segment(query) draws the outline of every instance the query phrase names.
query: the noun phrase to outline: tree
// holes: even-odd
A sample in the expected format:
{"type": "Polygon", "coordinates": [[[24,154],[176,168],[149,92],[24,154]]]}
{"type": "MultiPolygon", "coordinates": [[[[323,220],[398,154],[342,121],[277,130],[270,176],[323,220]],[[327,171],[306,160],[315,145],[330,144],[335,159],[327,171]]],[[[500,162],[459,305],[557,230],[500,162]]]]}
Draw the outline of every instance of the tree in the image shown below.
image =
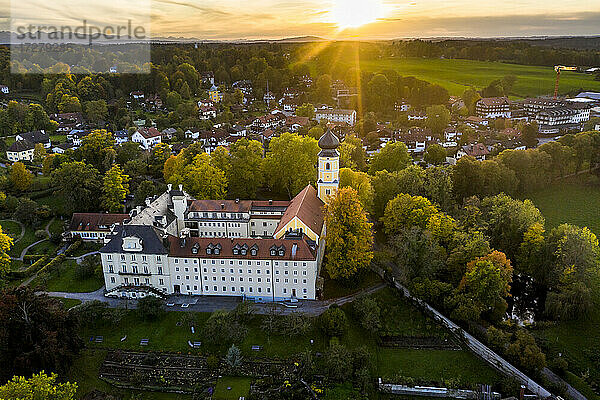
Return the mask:
{"type": "Polygon", "coordinates": [[[201,199],[221,199],[225,197],[227,184],[227,180],[224,172],[211,164],[211,159],[209,155],[205,153],[199,154],[195,156],[190,164],[185,164],[185,155],[182,151],[177,157],[170,157],[165,163],[164,170],[165,180],[169,183],[176,185],[182,184],[186,191],[196,198],[201,199]]]}
{"type": "Polygon", "coordinates": [[[545,356],[535,342],[534,337],[523,329],[519,329],[515,335],[515,341],[507,347],[506,352],[507,355],[511,361],[518,363],[527,371],[536,373],[542,370],[546,365],[546,361],[545,356]]]}
{"type": "Polygon", "coordinates": [[[498,251],[494,251],[484,257],[480,257],[468,263],[466,272],[459,286],[459,290],[465,292],[474,302],[481,312],[486,312],[491,313],[494,319],[500,320],[507,308],[507,304],[505,298],[510,294],[510,284],[512,280],[513,269],[510,262],[504,253],[498,251]]]}
{"type": "Polygon", "coordinates": [[[138,186],[135,191],[135,202],[137,205],[141,205],[145,204],[145,199],[157,193],[157,189],[153,181],[146,180],[141,182],[138,186]]]}
{"type": "Polygon", "coordinates": [[[373,188],[371,184],[371,179],[369,175],[363,172],[356,172],[348,168],[342,168],[339,172],[339,188],[350,187],[357,191],[361,204],[366,211],[371,212],[373,204],[373,188]]]}
{"type": "Polygon", "coordinates": [[[333,380],[343,382],[347,381],[351,378],[352,372],[352,355],[344,346],[336,343],[333,343],[325,353],[324,358],[328,377],[333,380]]]}
{"type": "Polygon", "coordinates": [[[11,258],[8,254],[13,244],[13,239],[8,235],[4,233],[0,225],[0,280],[10,271],[11,267],[11,258]]]}
{"type": "Polygon", "coordinates": [[[340,156],[340,166],[343,168],[349,168],[358,171],[364,171],[366,168],[366,153],[362,145],[362,140],[354,135],[347,135],[338,149],[340,156]]]}
{"type": "Polygon", "coordinates": [[[13,214],[13,218],[31,227],[35,226],[38,222],[39,219],[37,214],[38,206],[36,202],[27,198],[20,198],[18,205],[13,214]]]}
{"type": "Polygon", "coordinates": [[[399,171],[407,167],[411,160],[408,150],[405,144],[401,142],[396,142],[394,143],[389,143],[377,153],[372,156],[370,161],[369,172],[370,175],[375,175],[376,172],[386,170],[389,172],[399,171]]]}
{"type": "Polygon", "coordinates": [[[241,367],[243,358],[240,349],[236,346],[233,343],[228,350],[225,359],[227,366],[233,371],[235,371],[241,367]]]}
{"type": "Polygon", "coordinates": [[[442,164],[446,159],[446,151],[441,145],[437,144],[433,144],[428,146],[424,155],[424,158],[428,163],[436,165],[442,164]]]}
{"type": "Polygon", "coordinates": [[[427,115],[426,126],[430,128],[435,135],[441,136],[444,130],[448,125],[451,119],[450,111],[443,105],[434,105],[427,108],[426,113],[427,115]]]}
{"type": "Polygon", "coordinates": [[[309,129],[309,130],[307,134],[308,136],[313,138],[317,140],[324,134],[324,129],[320,126],[316,126],[309,129]]]}
{"type": "Polygon", "coordinates": [[[419,196],[413,196],[406,194],[400,194],[387,204],[383,220],[385,232],[389,235],[393,235],[403,230],[416,226],[420,228],[429,230],[436,238],[445,239],[451,235],[455,227],[455,223],[453,219],[440,211],[426,198],[419,196]]]}
{"type": "Polygon", "coordinates": [[[98,100],[85,102],[85,111],[87,119],[93,123],[97,123],[105,120],[108,114],[108,108],[105,100],[102,99],[98,100]]]}
{"type": "Polygon", "coordinates": [[[164,314],[164,302],[159,298],[151,295],[138,299],[137,306],[137,312],[141,318],[141,319],[149,321],[155,321],[164,314]]]}
{"type": "Polygon", "coordinates": [[[365,296],[361,296],[352,303],[354,312],[355,312],[362,327],[372,334],[376,334],[381,327],[381,311],[377,302],[371,297],[365,296]]]}
{"type": "Polygon", "coordinates": [[[327,227],[326,242],[328,250],[326,268],[331,278],[351,279],[356,273],[365,269],[369,266],[373,256],[372,248],[373,238],[371,227],[361,203],[357,192],[351,188],[340,188],[334,196],[330,197],[325,206],[325,222],[327,227]]]}
{"type": "Polygon", "coordinates": [[[462,99],[466,106],[468,110],[469,115],[473,115],[475,111],[475,106],[477,102],[481,97],[479,93],[473,88],[468,88],[463,92],[462,99]]]}
{"type": "Polygon", "coordinates": [[[325,334],[331,337],[338,336],[342,336],[347,330],[347,318],[344,311],[338,306],[334,305],[327,309],[320,317],[320,323],[321,327],[325,334]]]}
{"type": "Polygon", "coordinates": [[[263,152],[262,144],[257,141],[243,138],[230,145],[230,168],[227,172],[228,190],[230,196],[236,198],[255,198],[257,191],[262,185],[264,178],[262,164],[263,160],[262,156],[263,152]]]}
{"type": "Polygon", "coordinates": [[[27,287],[7,289],[0,293],[0,341],[3,349],[0,353],[0,380],[5,381],[16,375],[24,376],[40,370],[50,370],[62,373],[68,370],[74,358],[83,345],[77,330],[77,320],[75,315],[66,311],[58,300],[43,294],[35,294],[34,289],[27,287]]]}
{"type": "Polygon", "coordinates": [[[311,120],[315,119],[315,109],[313,105],[309,103],[303,103],[302,105],[297,107],[296,111],[296,115],[300,117],[307,117],[311,120]]]}
{"type": "Polygon", "coordinates": [[[6,400],[36,400],[40,399],[51,400],[74,400],[78,384],[68,382],[62,383],[57,382],[58,375],[54,373],[48,375],[42,371],[28,379],[22,376],[15,376],[8,382],[4,386],[0,386],[0,398],[6,400]]]}
{"type": "Polygon", "coordinates": [[[33,180],[33,175],[26,169],[25,165],[21,162],[16,162],[11,166],[10,171],[9,180],[15,189],[20,192],[26,191],[30,187],[33,180]]]}
{"type": "Polygon", "coordinates": [[[218,310],[213,312],[206,322],[204,329],[204,337],[207,342],[216,344],[231,343],[238,343],[243,341],[247,331],[246,327],[240,323],[233,313],[222,310],[218,310]]]}
{"type": "Polygon", "coordinates": [[[287,194],[290,199],[298,193],[311,182],[315,181],[316,173],[317,156],[319,152],[319,148],[316,140],[309,137],[303,137],[296,134],[285,133],[280,136],[271,140],[267,154],[264,162],[265,174],[267,182],[272,188],[279,192],[287,194]]]}
{"type": "Polygon", "coordinates": [[[105,209],[111,212],[118,212],[123,209],[124,201],[129,192],[129,176],[124,173],[122,168],[116,163],[106,174],[103,179],[102,198],[102,204],[105,209]]]}
{"type": "Polygon", "coordinates": [[[95,130],[83,138],[81,146],[78,150],[85,162],[90,164],[103,173],[111,168],[116,156],[116,152],[114,148],[114,140],[113,135],[105,130],[95,130]]]}
{"type": "Polygon", "coordinates": [[[52,172],[52,178],[57,186],[58,190],[65,200],[65,211],[69,213],[77,211],[89,211],[96,210],[98,206],[99,200],[97,195],[100,191],[101,181],[98,171],[92,166],[81,162],[66,162],[52,172]]]}
{"type": "Polygon", "coordinates": [[[36,143],[34,147],[33,162],[36,164],[40,164],[42,161],[46,156],[46,150],[43,144],[41,143],[36,143]]]}
{"type": "Polygon", "coordinates": [[[429,277],[436,276],[443,269],[446,256],[444,248],[440,246],[438,242],[429,231],[421,229],[417,226],[413,226],[399,231],[388,240],[389,247],[394,263],[396,267],[395,271],[398,275],[401,281],[408,284],[418,277],[429,277]]]}
{"type": "Polygon", "coordinates": [[[525,144],[527,148],[533,148],[537,146],[538,141],[537,137],[538,129],[537,124],[526,124],[523,128],[521,134],[521,141],[525,144]]]}

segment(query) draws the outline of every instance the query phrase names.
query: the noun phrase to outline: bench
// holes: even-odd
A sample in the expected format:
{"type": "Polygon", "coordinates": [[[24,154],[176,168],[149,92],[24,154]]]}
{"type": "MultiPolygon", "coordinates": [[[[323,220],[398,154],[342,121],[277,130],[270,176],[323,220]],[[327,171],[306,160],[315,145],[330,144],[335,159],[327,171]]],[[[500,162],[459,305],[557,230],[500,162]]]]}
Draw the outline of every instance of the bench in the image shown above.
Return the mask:
{"type": "Polygon", "coordinates": [[[103,343],[103,336],[98,336],[95,338],[95,342],[98,343],[103,343]]]}
{"type": "Polygon", "coordinates": [[[147,346],[149,342],[149,339],[141,339],[140,344],[142,346],[147,346]]]}
{"type": "Polygon", "coordinates": [[[253,345],[252,348],[253,351],[261,351],[263,348],[263,346],[257,345],[253,345]]]}

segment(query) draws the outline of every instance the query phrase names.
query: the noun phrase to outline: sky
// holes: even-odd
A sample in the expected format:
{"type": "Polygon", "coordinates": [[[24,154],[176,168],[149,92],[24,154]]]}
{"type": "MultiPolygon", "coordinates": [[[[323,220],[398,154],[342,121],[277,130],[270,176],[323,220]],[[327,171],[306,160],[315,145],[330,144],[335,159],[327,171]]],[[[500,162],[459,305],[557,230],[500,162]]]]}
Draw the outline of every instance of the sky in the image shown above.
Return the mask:
{"type": "Polygon", "coordinates": [[[600,35],[600,0],[408,0],[404,1],[378,0],[95,0],[88,1],[74,0],[29,0],[25,2],[18,0],[0,0],[0,7],[10,12],[0,15],[0,24],[33,22],[39,24],[76,24],[83,19],[99,24],[116,24],[131,19],[147,26],[153,37],[178,37],[220,40],[253,39],[274,39],[309,35],[332,39],[382,39],[428,37],[502,37],[584,35],[600,35]]]}

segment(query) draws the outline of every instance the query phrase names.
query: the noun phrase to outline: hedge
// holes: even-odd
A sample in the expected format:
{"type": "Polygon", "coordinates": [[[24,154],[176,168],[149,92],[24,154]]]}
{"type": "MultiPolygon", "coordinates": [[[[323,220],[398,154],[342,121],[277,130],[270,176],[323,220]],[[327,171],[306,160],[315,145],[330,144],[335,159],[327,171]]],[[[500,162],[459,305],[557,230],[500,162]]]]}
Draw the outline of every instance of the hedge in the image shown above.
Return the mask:
{"type": "Polygon", "coordinates": [[[47,263],[49,256],[44,254],[41,258],[24,270],[20,271],[10,271],[10,277],[19,279],[21,278],[25,278],[29,277],[35,273],[47,263]]]}
{"type": "Polygon", "coordinates": [[[45,197],[52,194],[56,191],[56,187],[49,187],[51,188],[41,190],[34,192],[28,194],[28,197],[32,200],[34,200],[45,197]]]}
{"type": "Polygon", "coordinates": [[[81,240],[83,239],[79,238],[67,248],[64,253],[65,255],[69,256],[81,246],[83,241],[81,240]]]}
{"type": "Polygon", "coordinates": [[[45,256],[45,254],[27,254],[23,256],[23,260],[37,260],[45,256]]]}
{"type": "Polygon", "coordinates": [[[46,272],[50,272],[54,270],[54,268],[58,267],[58,265],[62,264],[62,263],[66,257],[65,254],[60,254],[54,258],[42,268],[40,269],[38,273],[41,274],[46,272]]]}

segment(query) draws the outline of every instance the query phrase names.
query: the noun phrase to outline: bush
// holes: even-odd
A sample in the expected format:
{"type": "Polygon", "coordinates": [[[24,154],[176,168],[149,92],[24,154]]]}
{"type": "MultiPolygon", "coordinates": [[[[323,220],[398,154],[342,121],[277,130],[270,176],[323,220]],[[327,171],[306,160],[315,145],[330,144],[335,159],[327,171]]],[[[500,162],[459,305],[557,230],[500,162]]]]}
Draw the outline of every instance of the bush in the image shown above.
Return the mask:
{"type": "Polygon", "coordinates": [[[141,319],[149,321],[157,320],[165,312],[163,307],[164,303],[163,300],[157,297],[151,295],[145,297],[138,300],[137,305],[137,312],[141,319]]]}
{"type": "Polygon", "coordinates": [[[71,256],[75,250],[76,251],[82,244],[82,240],[81,238],[77,238],[65,251],[64,254],[67,256],[71,256]]]}
{"type": "Polygon", "coordinates": [[[10,271],[10,277],[18,279],[30,277],[46,264],[49,258],[50,257],[46,255],[42,255],[40,258],[26,269],[21,271],[10,271]]]}
{"type": "Polygon", "coordinates": [[[35,231],[35,237],[38,239],[45,239],[47,236],[45,230],[41,229],[35,231]]]}
{"type": "Polygon", "coordinates": [[[362,296],[353,302],[353,309],[362,327],[369,332],[373,334],[377,333],[381,327],[381,311],[379,305],[373,298],[362,296]]]}
{"type": "Polygon", "coordinates": [[[342,336],[346,332],[347,328],[347,319],[345,314],[343,310],[336,305],[333,305],[326,311],[321,315],[320,319],[321,327],[325,334],[331,337],[334,336],[342,336]]]}
{"type": "Polygon", "coordinates": [[[53,259],[47,264],[38,272],[39,274],[46,273],[50,273],[62,263],[66,257],[64,254],[60,254],[53,259]]]}

